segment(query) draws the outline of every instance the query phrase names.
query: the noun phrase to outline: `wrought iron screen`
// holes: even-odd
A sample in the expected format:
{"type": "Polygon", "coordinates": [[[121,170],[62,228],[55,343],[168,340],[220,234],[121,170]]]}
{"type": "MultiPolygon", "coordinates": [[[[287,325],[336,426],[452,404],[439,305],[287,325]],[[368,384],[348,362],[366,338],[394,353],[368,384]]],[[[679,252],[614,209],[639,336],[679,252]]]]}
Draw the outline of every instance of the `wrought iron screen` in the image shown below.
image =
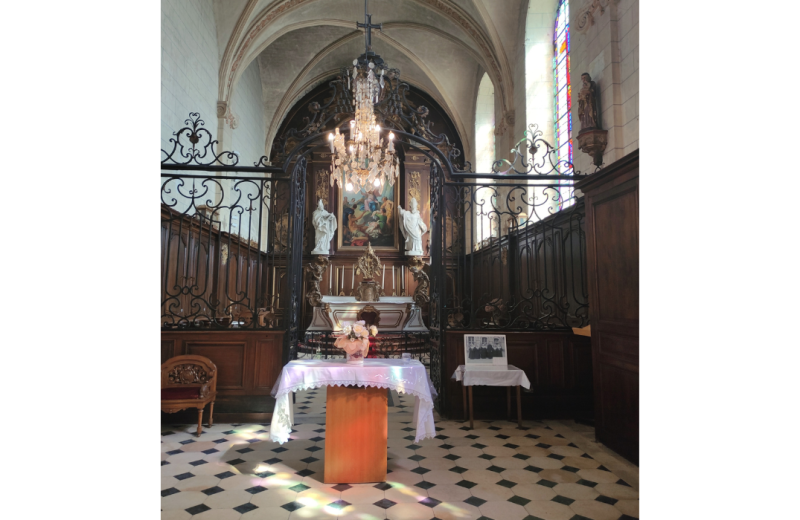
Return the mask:
{"type": "Polygon", "coordinates": [[[291,348],[291,331],[297,332],[296,306],[300,296],[291,294],[293,289],[302,285],[297,279],[302,274],[295,268],[302,260],[303,198],[305,194],[305,157],[294,159],[290,175],[282,168],[267,166],[264,157],[253,166],[238,166],[238,155],[232,152],[215,152],[216,143],[199,115],[193,112],[183,128],[174,135],[172,151],[162,150],[161,175],[161,327],[165,329],[227,329],[234,321],[239,329],[276,329],[289,331],[288,344],[291,348]]]}
{"type": "Polygon", "coordinates": [[[536,125],[532,125],[514,149],[512,160],[495,161],[491,173],[455,172],[449,177],[441,175],[441,188],[432,185],[432,193],[437,192],[441,215],[435,224],[440,234],[432,239],[432,272],[440,293],[441,315],[445,328],[472,330],[480,329],[528,331],[568,329],[588,325],[588,298],[585,273],[584,207],[582,198],[576,198],[572,184],[579,173],[573,172],[572,163],[557,160],[554,149],[545,141],[536,125]],[[441,257],[433,259],[434,249],[441,257]]]}

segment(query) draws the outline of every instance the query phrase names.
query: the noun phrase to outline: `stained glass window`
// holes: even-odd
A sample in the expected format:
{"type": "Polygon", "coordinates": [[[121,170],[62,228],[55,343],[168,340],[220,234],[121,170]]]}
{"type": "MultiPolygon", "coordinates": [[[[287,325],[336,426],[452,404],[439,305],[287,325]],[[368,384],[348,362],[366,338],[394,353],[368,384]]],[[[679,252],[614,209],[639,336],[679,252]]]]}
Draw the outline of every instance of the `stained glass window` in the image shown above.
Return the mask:
{"type": "Polygon", "coordinates": [[[554,77],[554,96],[555,143],[558,161],[566,161],[572,164],[572,135],[570,66],[569,4],[568,0],[560,0],[557,8],[554,35],[554,57],[553,61],[554,77]]]}

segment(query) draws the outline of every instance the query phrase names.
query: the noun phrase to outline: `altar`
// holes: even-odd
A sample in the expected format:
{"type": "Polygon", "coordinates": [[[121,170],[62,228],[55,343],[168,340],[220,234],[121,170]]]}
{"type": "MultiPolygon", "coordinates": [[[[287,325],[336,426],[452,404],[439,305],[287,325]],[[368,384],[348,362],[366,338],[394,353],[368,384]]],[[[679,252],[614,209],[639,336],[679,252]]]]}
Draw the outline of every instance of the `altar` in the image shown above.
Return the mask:
{"type": "Polygon", "coordinates": [[[384,359],[368,359],[358,366],[338,360],[294,360],[284,366],[271,394],[276,400],[269,432],[270,440],[281,444],[288,441],[294,421],[291,393],[328,385],[326,420],[325,467],[324,482],[329,483],[385,482],[387,453],[387,389],[416,396],[411,426],[415,428],[414,443],[436,436],[433,412],[433,402],[437,394],[423,365],[416,360],[384,359]]]}
{"type": "Polygon", "coordinates": [[[312,321],[307,330],[312,332],[323,331],[339,332],[348,324],[364,319],[370,324],[379,327],[381,331],[388,332],[404,331],[409,332],[428,332],[422,318],[422,311],[410,296],[380,297],[380,301],[357,301],[356,296],[321,296],[321,306],[314,307],[312,321]]]}

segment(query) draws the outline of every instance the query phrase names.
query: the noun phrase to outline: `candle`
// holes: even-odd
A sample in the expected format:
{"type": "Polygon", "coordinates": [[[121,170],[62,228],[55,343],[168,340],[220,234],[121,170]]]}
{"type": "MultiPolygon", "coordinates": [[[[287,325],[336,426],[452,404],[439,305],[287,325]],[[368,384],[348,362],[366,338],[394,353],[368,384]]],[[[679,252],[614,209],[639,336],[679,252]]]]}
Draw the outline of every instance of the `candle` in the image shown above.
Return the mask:
{"type": "Polygon", "coordinates": [[[382,282],[381,286],[383,289],[385,282],[385,263],[383,266],[382,282]]]}
{"type": "Polygon", "coordinates": [[[332,287],[332,271],[329,271],[329,295],[331,295],[332,287]]]}
{"type": "Polygon", "coordinates": [[[405,266],[401,266],[401,291],[405,292],[405,266]]]}
{"type": "Polygon", "coordinates": [[[354,287],[355,273],[355,264],[353,264],[352,276],[351,285],[351,291],[354,287]]]}
{"type": "Polygon", "coordinates": [[[393,264],[392,269],[392,273],[393,289],[393,293],[395,290],[395,267],[393,264]]]}

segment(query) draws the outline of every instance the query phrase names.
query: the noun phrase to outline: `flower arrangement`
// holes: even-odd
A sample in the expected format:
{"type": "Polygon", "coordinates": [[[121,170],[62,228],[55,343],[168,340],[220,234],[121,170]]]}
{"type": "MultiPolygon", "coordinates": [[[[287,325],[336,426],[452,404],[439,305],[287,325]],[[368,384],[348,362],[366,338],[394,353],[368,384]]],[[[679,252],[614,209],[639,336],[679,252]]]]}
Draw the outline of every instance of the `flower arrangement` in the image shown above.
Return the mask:
{"type": "Polygon", "coordinates": [[[367,327],[363,320],[344,327],[341,335],[337,337],[334,346],[343,350],[347,353],[348,362],[359,363],[363,363],[363,359],[367,354],[369,347],[369,341],[368,339],[370,335],[375,336],[378,334],[378,329],[374,326],[367,327]]]}

